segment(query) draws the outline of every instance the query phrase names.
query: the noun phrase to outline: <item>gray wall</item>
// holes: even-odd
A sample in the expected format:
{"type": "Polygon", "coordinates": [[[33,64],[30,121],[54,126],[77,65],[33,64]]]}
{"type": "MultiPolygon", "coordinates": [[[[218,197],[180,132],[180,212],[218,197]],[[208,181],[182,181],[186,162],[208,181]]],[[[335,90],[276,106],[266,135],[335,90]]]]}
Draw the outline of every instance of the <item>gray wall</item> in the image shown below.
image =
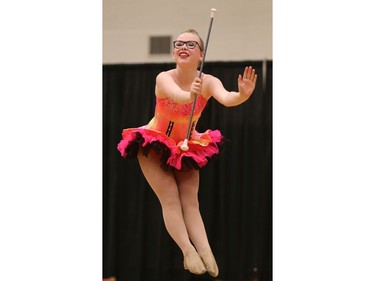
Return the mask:
{"type": "Polygon", "coordinates": [[[172,40],[180,33],[189,28],[195,28],[200,33],[202,38],[206,40],[210,17],[211,8],[217,9],[212,29],[206,61],[215,61],[272,60],[272,0],[191,0],[187,1],[173,0],[160,0],[156,1],[144,0],[133,1],[125,0],[103,0],[103,64],[119,63],[172,62],[171,55],[149,55],[149,36],[172,36],[172,40]]]}

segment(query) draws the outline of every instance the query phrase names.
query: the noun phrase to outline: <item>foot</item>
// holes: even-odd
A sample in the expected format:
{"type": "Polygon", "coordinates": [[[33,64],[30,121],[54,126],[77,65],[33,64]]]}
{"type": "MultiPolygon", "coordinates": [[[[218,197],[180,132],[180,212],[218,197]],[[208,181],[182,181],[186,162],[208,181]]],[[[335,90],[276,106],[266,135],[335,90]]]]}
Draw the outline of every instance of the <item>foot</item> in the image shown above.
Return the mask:
{"type": "Polygon", "coordinates": [[[213,277],[217,277],[219,273],[219,270],[212,252],[210,251],[206,251],[208,252],[199,253],[200,256],[203,261],[204,264],[208,273],[213,277]]]}
{"type": "Polygon", "coordinates": [[[201,257],[200,257],[196,251],[189,251],[184,257],[184,268],[190,271],[191,273],[199,275],[203,274],[206,272],[206,268],[202,261],[201,257]]]}

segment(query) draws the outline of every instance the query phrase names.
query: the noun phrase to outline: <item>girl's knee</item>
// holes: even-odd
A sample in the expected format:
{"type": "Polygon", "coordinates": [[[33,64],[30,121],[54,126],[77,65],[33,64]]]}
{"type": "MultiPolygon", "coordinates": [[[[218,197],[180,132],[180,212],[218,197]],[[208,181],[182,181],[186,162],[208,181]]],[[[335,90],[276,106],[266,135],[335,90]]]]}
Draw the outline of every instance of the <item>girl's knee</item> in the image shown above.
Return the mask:
{"type": "Polygon", "coordinates": [[[179,199],[180,198],[163,198],[165,199],[160,201],[163,210],[170,210],[181,209],[181,203],[179,199]]]}
{"type": "Polygon", "coordinates": [[[182,196],[181,198],[180,196],[181,204],[181,205],[184,210],[191,209],[199,209],[199,202],[197,196],[182,196]]]}

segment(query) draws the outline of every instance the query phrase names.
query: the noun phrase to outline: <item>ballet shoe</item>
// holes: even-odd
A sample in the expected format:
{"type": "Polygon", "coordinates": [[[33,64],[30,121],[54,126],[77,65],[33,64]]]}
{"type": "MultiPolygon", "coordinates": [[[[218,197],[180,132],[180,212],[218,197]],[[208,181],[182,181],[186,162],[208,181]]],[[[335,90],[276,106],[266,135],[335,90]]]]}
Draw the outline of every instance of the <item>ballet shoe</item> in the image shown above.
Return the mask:
{"type": "Polygon", "coordinates": [[[205,273],[206,271],[205,265],[203,263],[201,258],[196,251],[189,251],[184,257],[184,268],[194,274],[201,275],[205,273]]]}
{"type": "Polygon", "coordinates": [[[208,273],[213,277],[217,277],[219,273],[219,270],[212,252],[210,251],[206,252],[199,253],[199,254],[201,258],[202,259],[208,273]]]}

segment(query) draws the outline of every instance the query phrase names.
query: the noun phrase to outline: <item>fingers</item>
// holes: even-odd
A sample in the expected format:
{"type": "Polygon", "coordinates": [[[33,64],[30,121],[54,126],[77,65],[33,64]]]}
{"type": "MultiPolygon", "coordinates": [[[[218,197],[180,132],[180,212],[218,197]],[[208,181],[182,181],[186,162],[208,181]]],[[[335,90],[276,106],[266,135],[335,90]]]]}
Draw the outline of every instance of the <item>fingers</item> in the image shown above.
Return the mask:
{"type": "Polygon", "coordinates": [[[252,68],[252,66],[248,66],[250,67],[245,67],[244,73],[243,74],[243,78],[245,79],[252,80],[250,81],[255,82],[257,78],[257,74],[255,73],[255,69],[252,68]]]}
{"type": "Polygon", "coordinates": [[[200,78],[196,78],[192,84],[191,87],[191,93],[195,94],[196,95],[200,94],[201,88],[201,84],[202,80],[200,78]]]}
{"type": "Polygon", "coordinates": [[[248,76],[249,68],[250,67],[245,67],[243,75],[244,79],[248,79],[247,76],[248,76]]]}

